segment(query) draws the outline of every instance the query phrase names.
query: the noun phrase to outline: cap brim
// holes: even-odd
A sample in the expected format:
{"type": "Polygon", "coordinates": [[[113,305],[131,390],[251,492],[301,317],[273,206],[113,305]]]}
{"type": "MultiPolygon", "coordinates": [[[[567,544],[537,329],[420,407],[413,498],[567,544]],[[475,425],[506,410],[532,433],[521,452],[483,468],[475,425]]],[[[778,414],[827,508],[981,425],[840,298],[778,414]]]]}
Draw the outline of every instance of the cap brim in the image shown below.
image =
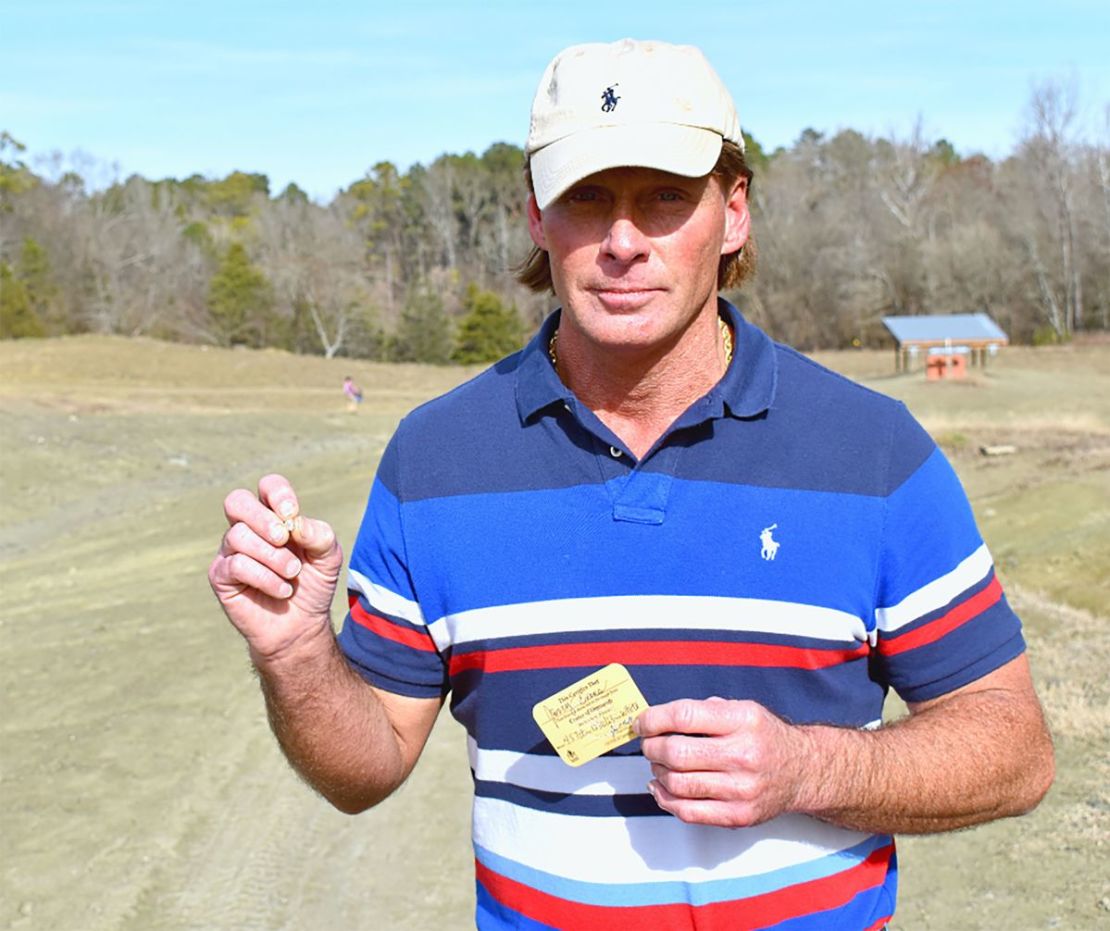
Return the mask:
{"type": "Polygon", "coordinates": [[[722,135],[711,130],[673,124],[646,123],[594,127],[576,132],[539,149],[530,156],[530,170],[537,203],[541,211],[577,182],[597,172],[618,167],[647,167],[688,177],[700,177],[708,174],[717,162],[722,148],[722,135]]]}

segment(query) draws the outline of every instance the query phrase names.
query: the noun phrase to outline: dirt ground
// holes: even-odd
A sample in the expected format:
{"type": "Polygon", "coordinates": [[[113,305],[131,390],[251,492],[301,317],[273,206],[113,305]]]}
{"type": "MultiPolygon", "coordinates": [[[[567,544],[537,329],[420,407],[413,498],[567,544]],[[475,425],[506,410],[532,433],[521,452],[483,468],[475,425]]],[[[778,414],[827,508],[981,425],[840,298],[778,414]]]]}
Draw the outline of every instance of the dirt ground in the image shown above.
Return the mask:
{"type": "MultiPolygon", "coordinates": [[[[0,851],[0,928],[88,931],[183,931],[187,929],[449,929],[472,927],[473,883],[468,837],[469,783],[463,731],[445,713],[411,782],[381,807],[353,819],[334,812],[292,776],[270,736],[244,648],[215,607],[204,572],[222,531],[221,497],[269,471],[283,471],[299,486],[306,511],[330,519],[349,548],[378,457],[398,418],[416,403],[457,383],[461,370],[306,359],[281,353],[210,350],[145,341],[84,337],[0,344],[0,851]],[[348,372],[362,384],[367,398],[357,416],[345,412],[339,384],[348,372]]],[[[829,355],[820,360],[906,401],[947,450],[968,488],[1010,597],[1023,614],[1035,673],[1056,739],[1059,775],[1049,798],[1032,816],[945,836],[901,839],[899,930],[1110,928],[1110,590],[1110,345],[1037,350],[1014,349],[963,384],[926,385],[921,375],[891,375],[892,358],[871,352],[829,355]],[[981,445],[1016,445],[1013,455],[984,457],[981,445]]]]}

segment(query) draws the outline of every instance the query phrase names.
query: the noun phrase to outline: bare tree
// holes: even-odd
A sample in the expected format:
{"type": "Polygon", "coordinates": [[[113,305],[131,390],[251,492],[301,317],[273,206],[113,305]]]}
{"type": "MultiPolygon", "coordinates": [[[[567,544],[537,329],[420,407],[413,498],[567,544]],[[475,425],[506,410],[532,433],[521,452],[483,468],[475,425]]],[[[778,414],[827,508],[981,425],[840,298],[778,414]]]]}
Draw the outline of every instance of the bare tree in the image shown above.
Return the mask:
{"type": "Polygon", "coordinates": [[[458,226],[454,201],[454,172],[450,159],[446,156],[441,156],[426,170],[417,175],[417,190],[426,221],[430,226],[441,248],[447,267],[453,270],[457,265],[457,248],[458,226]]]}
{"type": "Polygon", "coordinates": [[[1059,293],[1054,289],[1034,231],[1027,231],[1025,240],[1050,323],[1060,336],[1067,336],[1083,323],[1084,310],[1082,277],[1077,255],[1077,228],[1074,186],[1076,143],[1074,136],[1078,91],[1076,81],[1066,82],[1048,80],[1034,87],[1027,109],[1029,124],[1022,142],[1020,155],[1026,164],[1029,187],[1049,236],[1049,246],[1059,259],[1059,293]]]}
{"type": "Polygon", "coordinates": [[[340,206],[321,207],[306,200],[278,198],[259,219],[259,236],[264,268],[275,286],[285,314],[295,322],[298,314],[305,314],[325,357],[331,358],[343,350],[355,326],[370,313],[369,287],[365,269],[363,243],[358,231],[346,222],[340,206]]]}

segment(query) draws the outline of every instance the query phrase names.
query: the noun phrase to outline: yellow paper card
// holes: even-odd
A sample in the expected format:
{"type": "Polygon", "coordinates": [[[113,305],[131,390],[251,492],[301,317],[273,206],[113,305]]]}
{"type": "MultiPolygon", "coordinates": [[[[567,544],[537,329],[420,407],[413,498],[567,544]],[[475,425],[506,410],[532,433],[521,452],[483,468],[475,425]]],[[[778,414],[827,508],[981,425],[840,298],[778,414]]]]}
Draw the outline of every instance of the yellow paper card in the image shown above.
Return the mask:
{"type": "Polygon", "coordinates": [[[632,722],[648,705],[626,668],[619,664],[610,664],[537,703],[533,709],[533,717],[560,757],[570,766],[579,766],[633,739],[632,722]]]}

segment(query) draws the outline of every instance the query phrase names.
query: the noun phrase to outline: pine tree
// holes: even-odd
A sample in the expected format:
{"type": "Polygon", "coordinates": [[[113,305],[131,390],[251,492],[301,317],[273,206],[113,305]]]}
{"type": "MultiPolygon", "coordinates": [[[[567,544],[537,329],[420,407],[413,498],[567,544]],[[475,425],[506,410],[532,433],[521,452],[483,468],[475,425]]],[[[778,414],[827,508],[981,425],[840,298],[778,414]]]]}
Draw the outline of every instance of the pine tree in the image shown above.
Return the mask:
{"type": "Polygon", "coordinates": [[[523,327],[515,306],[506,306],[495,293],[480,289],[472,282],[467,289],[463,305],[466,312],[460,322],[451,359],[459,364],[476,364],[493,362],[520,348],[523,340],[523,327]]]}
{"type": "Polygon", "coordinates": [[[33,309],[32,303],[26,287],[7,263],[0,262],[0,339],[34,337],[44,336],[44,329],[33,309]]]}
{"type": "Polygon", "coordinates": [[[44,248],[34,238],[27,236],[23,241],[18,266],[19,277],[26,288],[27,296],[33,315],[45,326],[56,321],[59,290],[54,280],[49,258],[44,248]]]}
{"type": "Polygon", "coordinates": [[[12,212],[13,206],[13,198],[37,185],[40,180],[28,169],[21,157],[27,148],[4,131],[0,131],[0,214],[12,212]]]}
{"type": "Polygon", "coordinates": [[[242,244],[235,242],[230,245],[210,283],[208,299],[208,308],[216,333],[225,345],[245,344],[253,346],[273,345],[275,341],[266,338],[274,328],[272,310],[274,301],[272,289],[264,274],[252,264],[242,244]]]}

